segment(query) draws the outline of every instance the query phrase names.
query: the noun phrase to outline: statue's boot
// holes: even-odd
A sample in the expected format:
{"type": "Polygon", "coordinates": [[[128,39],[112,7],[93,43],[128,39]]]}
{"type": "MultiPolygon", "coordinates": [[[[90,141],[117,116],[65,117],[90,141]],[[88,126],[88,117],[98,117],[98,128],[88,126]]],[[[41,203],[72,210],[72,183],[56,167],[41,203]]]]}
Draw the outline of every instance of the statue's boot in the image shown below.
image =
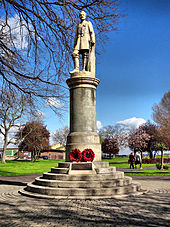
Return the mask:
{"type": "Polygon", "coordinates": [[[72,73],[79,72],[79,58],[78,57],[74,57],[73,59],[74,63],[74,70],[69,73],[72,73]]]}
{"type": "Polygon", "coordinates": [[[87,71],[88,59],[88,54],[84,54],[83,59],[83,67],[82,71],[87,71]]]}

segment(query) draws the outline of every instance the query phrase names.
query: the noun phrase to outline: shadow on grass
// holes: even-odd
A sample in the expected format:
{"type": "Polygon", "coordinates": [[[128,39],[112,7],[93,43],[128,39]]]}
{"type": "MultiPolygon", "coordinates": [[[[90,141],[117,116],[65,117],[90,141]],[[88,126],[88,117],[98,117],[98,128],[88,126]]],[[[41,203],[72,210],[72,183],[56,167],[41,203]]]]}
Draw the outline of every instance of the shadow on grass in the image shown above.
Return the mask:
{"type": "Polygon", "coordinates": [[[12,160],[15,162],[30,162],[28,163],[32,162],[30,163],[40,162],[40,160],[37,160],[33,162],[30,160],[12,160]]]}
{"type": "Polygon", "coordinates": [[[10,185],[21,186],[25,186],[28,184],[26,183],[15,181],[10,181],[4,180],[0,180],[0,186],[1,184],[6,185],[10,185]]]}
{"type": "Polygon", "coordinates": [[[3,176],[1,177],[6,176],[16,175],[16,174],[12,172],[2,171],[1,169],[0,173],[0,177],[3,176]]]}

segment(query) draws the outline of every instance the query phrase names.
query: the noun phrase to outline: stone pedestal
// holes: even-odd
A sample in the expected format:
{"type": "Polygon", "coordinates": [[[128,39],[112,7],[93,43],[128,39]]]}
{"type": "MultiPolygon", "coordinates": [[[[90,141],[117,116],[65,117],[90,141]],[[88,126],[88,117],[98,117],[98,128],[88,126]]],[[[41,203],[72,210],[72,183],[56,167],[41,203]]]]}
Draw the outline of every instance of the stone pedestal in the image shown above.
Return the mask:
{"type": "Polygon", "coordinates": [[[47,199],[93,199],[116,198],[120,198],[125,197],[129,195],[139,195],[147,191],[141,190],[141,185],[137,183],[132,183],[132,178],[125,176],[123,172],[116,171],[116,167],[109,167],[109,162],[100,162],[76,163],[64,162],[60,163],[58,167],[52,167],[51,172],[45,173],[41,177],[37,177],[34,182],[28,183],[26,188],[25,188],[19,192],[23,195],[36,198],[47,199]]]}
{"type": "Polygon", "coordinates": [[[100,139],[97,133],[96,128],[96,89],[99,83],[99,80],[91,76],[91,72],[77,72],[71,74],[71,78],[66,81],[70,89],[70,132],[67,138],[66,153],[66,161],[70,161],[69,155],[71,150],[77,148],[82,151],[87,148],[91,149],[95,152],[95,157],[94,161],[101,161],[101,150],[100,139]]]}

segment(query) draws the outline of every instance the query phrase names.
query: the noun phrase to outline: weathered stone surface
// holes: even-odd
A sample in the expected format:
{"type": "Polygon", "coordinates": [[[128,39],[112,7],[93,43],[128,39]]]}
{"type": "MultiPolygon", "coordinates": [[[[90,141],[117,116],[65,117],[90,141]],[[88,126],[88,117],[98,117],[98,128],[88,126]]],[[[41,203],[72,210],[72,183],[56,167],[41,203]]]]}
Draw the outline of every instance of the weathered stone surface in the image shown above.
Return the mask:
{"type": "Polygon", "coordinates": [[[71,168],[71,170],[92,170],[93,168],[92,167],[92,163],[91,162],[89,163],[84,162],[86,163],[72,163],[71,168]]]}
{"type": "Polygon", "coordinates": [[[76,87],[78,88],[71,89],[70,92],[70,132],[96,132],[96,91],[94,88],[90,87],[76,87]]]}
{"type": "Polygon", "coordinates": [[[88,77],[94,78],[95,75],[93,74],[92,76],[91,72],[85,71],[80,71],[71,73],[70,72],[71,78],[78,78],[83,77],[84,78],[85,77],[90,78],[88,77]]]}
{"type": "Polygon", "coordinates": [[[116,171],[116,172],[105,174],[101,174],[85,175],[77,175],[61,174],[49,173],[45,173],[43,174],[43,178],[47,179],[56,180],[61,180],[65,181],[69,180],[70,182],[70,180],[85,181],[83,180],[89,181],[93,181],[104,180],[124,178],[124,173],[122,172],[116,171]]]}
{"type": "Polygon", "coordinates": [[[111,167],[107,168],[95,168],[96,173],[99,174],[104,174],[109,173],[116,172],[116,167],[111,167]]]}
{"type": "Polygon", "coordinates": [[[95,157],[94,161],[101,161],[101,148],[100,139],[97,133],[96,128],[96,88],[100,80],[94,78],[88,77],[82,77],[82,72],[78,78],[79,73],[76,73],[77,77],[73,78],[67,80],[67,83],[70,89],[70,132],[67,138],[66,153],[66,161],[69,161],[70,151],[76,148],[82,151],[87,148],[91,149],[95,152],[95,157]]]}
{"type": "MultiPolygon", "coordinates": [[[[42,177],[36,178],[34,182],[30,184],[28,184],[24,191],[22,189],[21,193],[26,195],[35,197],[40,198],[68,198],[66,197],[75,198],[79,198],[83,199],[92,198],[98,199],[101,197],[108,198],[112,198],[116,196],[127,196],[128,194],[140,192],[141,194],[141,186],[137,182],[134,184],[131,177],[124,177],[124,173],[116,171],[115,167],[98,168],[96,164],[91,162],[75,163],[71,163],[67,162],[65,163],[59,163],[60,168],[55,167],[51,168],[51,173],[44,173],[42,177]]],[[[101,165],[101,162],[96,163],[101,165]]]]}
{"type": "Polygon", "coordinates": [[[61,174],[67,174],[69,170],[67,169],[69,168],[60,168],[52,167],[51,169],[51,173],[55,173],[58,174],[56,173],[61,174]]]}
{"type": "Polygon", "coordinates": [[[95,161],[92,163],[94,164],[96,168],[109,168],[109,162],[95,161]]]}
{"type": "Polygon", "coordinates": [[[92,175],[96,174],[95,170],[69,170],[69,175],[92,175]]]}
{"type": "Polygon", "coordinates": [[[65,196],[89,196],[93,197],[94,196],[105,196],[111,197],[112,194],[117,195],[132,193],[136,193],[135,192],[140,190],[141,186],[140,184],[133,184],[127,185],[123,187],[119,187],[103,188],[61,188],[57,188],[41,186],[33,184],[28,184],[26,190],[26,191],[33,192],[46,195],[65,196]]]}
{"type": "MultiPolygon", "coordinates": [[[[92,163],[94,166],[94,168],[109,168],[109,162],[105,162],[99,161],[100,162],[94,161],[92,163]]],[[[69,168],[71,163],[72,162],[59,162],[58,167],[61,168],[69,168]]]]}
{"type": "Polygon", "coordinates": [[[103,181],[104,180],[92,181],[94,180],[90,181],[83,181],[77,180],[79,181],[73,180],[75,181],[67,180],[69,181],[59,180],[52,180],[46,179],[39,177],[38,176],[35,180],[34,184],[41,186],[55,187],[60,188],[102,188],[100,187],[106,188],[118,186],[128,185],[132,183],[132,178],[130,177],[126,177],[122,179],[123,178],[117,179],[110,179],[103,181]]]}

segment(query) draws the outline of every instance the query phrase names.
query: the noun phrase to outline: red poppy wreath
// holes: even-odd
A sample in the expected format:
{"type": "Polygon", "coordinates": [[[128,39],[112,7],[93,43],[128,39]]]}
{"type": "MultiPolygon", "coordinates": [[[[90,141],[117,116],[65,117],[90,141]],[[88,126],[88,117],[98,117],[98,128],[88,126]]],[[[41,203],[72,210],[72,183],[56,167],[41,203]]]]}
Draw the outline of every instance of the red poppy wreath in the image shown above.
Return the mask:
{"type": "Polygon", "coordinates": [[[82,153],[82,161],[87,162],[87,161],[91,161],[91,163],[94,159],[95,155],[92,149],[85,149],[82,153]]]}
{"type": "Polygon", "coordinates": [[[71,149],[70,156],[70,161],[73,162],[73,161],[80,162],[82,158],[82,154],[80,150],[78,149],[73,149],[72,151],[71,149]]]}

